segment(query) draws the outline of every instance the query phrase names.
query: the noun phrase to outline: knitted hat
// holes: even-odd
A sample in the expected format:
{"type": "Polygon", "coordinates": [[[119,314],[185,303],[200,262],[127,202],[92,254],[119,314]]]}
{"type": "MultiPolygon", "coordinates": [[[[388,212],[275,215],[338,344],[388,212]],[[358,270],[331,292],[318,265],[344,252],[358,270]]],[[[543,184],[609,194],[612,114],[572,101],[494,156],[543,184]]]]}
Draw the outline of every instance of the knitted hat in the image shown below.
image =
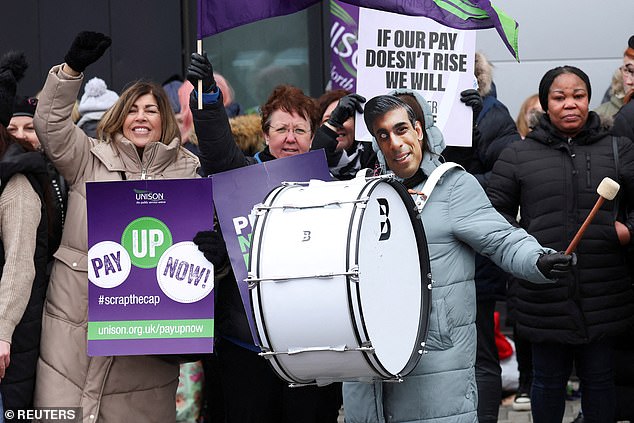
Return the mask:
{"type": "Polygon", "coordinates": [[[548,96],[550,88],[555,78],[564,73],[571,73],[577,76],[585,83],[588,95],[588,102],[591,97],[591,87],[589,78],[585,72],[578,68],[573,66],[566,65],[554,68],[546,72],[540,81],[538,93],[540,104],[545,113],[548,109],[548,96]]]}
{"type": "Polygon", "coordinates": [[[16,96],[12,116],[22,116],[33,117],[35,113],[38,100],[34,97],[16,96]]]}
{"type": "Polygon", "coordinates": [[[16,89],[17,82],[23,77],[28,65],[25,57],[23,53],[13,52],[8,52],[0,58],[0,124],[6,127],[8,126],[13,113],[16,89]]]}
{"type": "Polygon", "coordinates": [[[86,83],[78,108],[79,114],[84,115],[94,112],[104,112],[106,111],[115,104],[119,97],[117,93],[108,89],[105,81],[97,77],[94,77],[86,83]]]}

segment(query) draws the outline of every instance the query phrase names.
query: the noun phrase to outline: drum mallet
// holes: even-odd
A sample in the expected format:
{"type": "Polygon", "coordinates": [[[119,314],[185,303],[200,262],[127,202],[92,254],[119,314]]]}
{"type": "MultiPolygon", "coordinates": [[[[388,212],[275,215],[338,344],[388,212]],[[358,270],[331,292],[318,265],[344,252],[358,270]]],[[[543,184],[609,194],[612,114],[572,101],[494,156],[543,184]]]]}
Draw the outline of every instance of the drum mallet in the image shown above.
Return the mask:
{"type": "Polygon", "coordinates": [[[605,200],[613,200],[616,196],[620,188],[620,185],[612,179],[605,177],[601,182],[597,188],[597,192],[599,196],[594,206],[578,231],[565,251],[566,256],[567,255],[571,254],[576,248],[585,231],[596,215],[605,200]]]}

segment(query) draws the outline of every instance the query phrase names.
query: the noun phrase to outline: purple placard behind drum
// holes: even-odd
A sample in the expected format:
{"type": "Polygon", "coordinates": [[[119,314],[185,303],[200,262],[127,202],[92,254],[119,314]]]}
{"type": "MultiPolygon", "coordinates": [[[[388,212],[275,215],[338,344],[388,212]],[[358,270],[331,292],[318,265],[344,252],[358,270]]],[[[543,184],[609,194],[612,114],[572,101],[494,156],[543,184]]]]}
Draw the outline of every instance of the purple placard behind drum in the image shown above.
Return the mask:
{"type": "Polygon", "coordinates": [[[285,181],[305,182],[314,179],[327,181],[331,179],[323,149],[295,156],[270,161],[255,165],[232,170],[213,175],[213,185],[214,203],[240,293],[249,323],[254,342],[257,344],[257,339],[248,289],[246,281],[252,231],[252,225],[249,216],[254,205],[260,203],[272,189],[278,186],[285,181]]]}

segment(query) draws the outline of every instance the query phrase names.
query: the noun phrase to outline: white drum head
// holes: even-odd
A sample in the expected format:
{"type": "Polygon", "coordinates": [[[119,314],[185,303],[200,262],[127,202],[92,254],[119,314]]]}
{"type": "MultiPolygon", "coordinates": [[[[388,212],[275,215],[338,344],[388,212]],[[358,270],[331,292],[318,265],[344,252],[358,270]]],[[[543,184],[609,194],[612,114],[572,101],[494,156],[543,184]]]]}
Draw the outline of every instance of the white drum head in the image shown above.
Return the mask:
{"type": "Polygon", "coordinates": [[[370,199],[364,213],[359,233],[358,254],[359,274],[359,292],[364,324],[381,365],[391,374],[398,375],[406,368],[412,357],[421,347],[419,343],[423,296],[422,290],[426,288],[421,271],[419,252],[411,219],[405,204],[397,191],[389,183],[380,183],[375,186],[370,195],[370,199]]]}

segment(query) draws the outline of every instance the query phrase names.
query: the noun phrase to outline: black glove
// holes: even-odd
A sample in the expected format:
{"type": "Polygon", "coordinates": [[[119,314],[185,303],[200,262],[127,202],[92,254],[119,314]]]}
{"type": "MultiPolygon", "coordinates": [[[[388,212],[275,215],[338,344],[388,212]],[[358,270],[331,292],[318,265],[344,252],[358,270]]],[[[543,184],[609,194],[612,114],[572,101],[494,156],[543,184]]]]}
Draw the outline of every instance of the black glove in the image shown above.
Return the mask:
{"type": "Polygon", "coordinates": [[[477,90],[473,89],[463,90],[460,94],[461,96],[461,101],[472,108],[473,112],[473,122],[477,122],[476,121],[479,115],[483,108],[483,103],[482,98],[477,90]]]}
{"type": "Polygon", "coordinates": [[[187,69],[186,77],[192,84],[195,88],[197,86],[198,80],[202,80],[202,89],[204,93],[209,93],[215,90],[216,86],[216,82],[214,78],[212,65],[209,61],[206,54],[202,55],[192,52],[190,65],[187,69]]]}
{"type": "Polygon", "coordinates": [[[556,253],[544,254],[540,256],[536,263],[539,270],[544,276],[550,279],[559,279],[564,277],[571,272],[573,266],[575,266],[577,262],[577,258],[575,253],[567,255],[563,252],[558,252],[556,253]]]}
{"type": "Polygon", "coordinates": [[[112,42],[111,38],[106,35],[97,32],[83,31],[77,35],[72,44],[64,59],[67,65],[77,72],[82,72],[91,64],[95,62],[101,57],[112,42]]]}
{"type": "Polygon", "coordinates": [[[362,105],[366,100],[363,96],[356,94],[350,94],[343,97],[339,100],[338,104],[332,112],[327,122],[331,125],[337,128],[342,128],[347,119],[354,116],[356,112],[363,113],[363,109],[362,105]]]}
{"type": "Polygon", "coordinates": [[[228,254],[226,250],[226,246],[221,232],[218,230],[216,231],[201,231],[197,233],[193,240],[193,242],[197,245],[199,250],[204,254],[205,258],[213,264],[217,268],[224,266],[228,259],[228,254]]]}

